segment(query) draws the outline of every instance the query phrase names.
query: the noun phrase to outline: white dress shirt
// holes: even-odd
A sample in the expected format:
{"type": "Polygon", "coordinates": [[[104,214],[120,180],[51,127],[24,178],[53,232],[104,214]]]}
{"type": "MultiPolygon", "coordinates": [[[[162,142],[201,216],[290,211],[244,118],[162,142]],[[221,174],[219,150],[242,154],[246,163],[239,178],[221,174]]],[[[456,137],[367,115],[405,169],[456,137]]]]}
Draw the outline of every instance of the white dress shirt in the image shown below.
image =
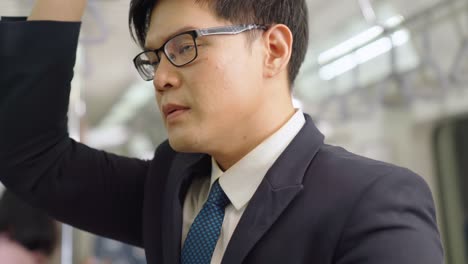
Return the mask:
{"type": "Polygon", "coordinates": [[[291,142],[301,129],[305,123],[305,119],[302,110],[296,110],[296,112],[285,125],[250,152],[225,172],[220,169],[216,161],[212,157],[212,165],[211,178],[198,178],[193,181],[186,195],[183,207],[183,216],[182,247],[193,221],[201,210],[208,197],[211,186],[218,179],[222,188],[231,202],[225,209],[225,214],[219,239],[217,243],[211,260],[211,264],[220,264],[225,251],[234,231],[250,200],[256,191],[267,172],[280,155],[291,142]]]}

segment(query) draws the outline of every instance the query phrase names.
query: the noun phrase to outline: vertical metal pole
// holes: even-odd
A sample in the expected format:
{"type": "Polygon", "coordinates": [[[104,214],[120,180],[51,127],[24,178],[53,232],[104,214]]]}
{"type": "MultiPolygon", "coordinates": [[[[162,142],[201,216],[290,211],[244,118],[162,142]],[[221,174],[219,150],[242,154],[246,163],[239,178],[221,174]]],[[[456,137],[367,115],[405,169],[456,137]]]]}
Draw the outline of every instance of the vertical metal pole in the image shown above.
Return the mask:
{"type": "Polygon", "coordinates": [[[72,227],[65,224],[62,224],[62,235],[61,256],[61,263],[64,264],[72,264],[73,262],[73,229],[72,227]]]}

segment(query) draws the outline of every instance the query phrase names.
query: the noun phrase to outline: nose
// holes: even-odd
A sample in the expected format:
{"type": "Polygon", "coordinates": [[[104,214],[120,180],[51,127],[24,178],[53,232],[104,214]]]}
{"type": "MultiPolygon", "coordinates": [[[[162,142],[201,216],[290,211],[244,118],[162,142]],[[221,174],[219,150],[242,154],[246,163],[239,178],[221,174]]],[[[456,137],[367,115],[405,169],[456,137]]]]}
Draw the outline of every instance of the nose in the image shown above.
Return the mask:
{"type": "Polygon", "coordinates": [[[162,55],[160,63],[155,71],[154,76],[153,83],[156,90],[161,93],[171,88],[180,87],[180,77],[178,72],[178,68],[173,65],[169,61],[166,56],[162,55]]]}

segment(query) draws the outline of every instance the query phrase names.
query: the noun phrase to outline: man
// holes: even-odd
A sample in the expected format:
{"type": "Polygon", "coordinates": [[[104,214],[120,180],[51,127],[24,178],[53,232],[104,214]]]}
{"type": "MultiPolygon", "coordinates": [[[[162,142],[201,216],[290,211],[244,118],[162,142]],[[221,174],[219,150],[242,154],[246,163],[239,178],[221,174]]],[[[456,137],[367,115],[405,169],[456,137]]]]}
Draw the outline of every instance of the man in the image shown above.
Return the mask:
{"type": "Polygon", "coordinates": [[[168,132],[169,140],[158,147],[151,162],[117,156],[89,148],[68,138],[66,127],[66,110],[80,24],[85,1],[39,0],[28,22],[5,22],[0,25],[0,60],[1,77],[0,122],[7,125],[0,130],[0,178],[5,185],[35,205],[45,209],[60,220],[91,232],[145,248],[148,263],[281,263],[386,264],[443,263],[443,256],[431,194],[423,179],[408,170],[357,156],[337,147],[327,145],[309,117],[291,105],[291,88],[306,52],[308,36],[306,6],[304,0],[246,1],[132,0],[129,17],[137,40],[145,49],[133,62],[143,79],[154,83],[156,99],[168,132]]]}
{"type": "Polygon", "coordinates": [[[0,263],[17,264],[43,264],[47,263],[56,247],[58,236],[57,227],[53,220],[42,212],[25,204],[8,191],[6,191],[0,200],[0,263]]]}

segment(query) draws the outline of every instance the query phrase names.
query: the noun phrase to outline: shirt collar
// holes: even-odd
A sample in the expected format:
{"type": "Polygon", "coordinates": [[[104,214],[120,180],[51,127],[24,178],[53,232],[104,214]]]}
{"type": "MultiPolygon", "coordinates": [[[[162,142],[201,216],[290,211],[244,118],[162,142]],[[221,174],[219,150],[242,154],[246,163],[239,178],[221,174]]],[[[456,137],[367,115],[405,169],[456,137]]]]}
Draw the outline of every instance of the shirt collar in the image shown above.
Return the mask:
{"type": "Polygon", "coordinates": [[[305,119],[302,110],[298,109],[285,125],[255,148],[225,172],[221,170],[216,161],[212,158],[211,186],[218,178],[221,186],[235,208],[238,210],[242,209],[250,201],[267,172],[273,164],[294,138],[305,124],[305,119]]]}

